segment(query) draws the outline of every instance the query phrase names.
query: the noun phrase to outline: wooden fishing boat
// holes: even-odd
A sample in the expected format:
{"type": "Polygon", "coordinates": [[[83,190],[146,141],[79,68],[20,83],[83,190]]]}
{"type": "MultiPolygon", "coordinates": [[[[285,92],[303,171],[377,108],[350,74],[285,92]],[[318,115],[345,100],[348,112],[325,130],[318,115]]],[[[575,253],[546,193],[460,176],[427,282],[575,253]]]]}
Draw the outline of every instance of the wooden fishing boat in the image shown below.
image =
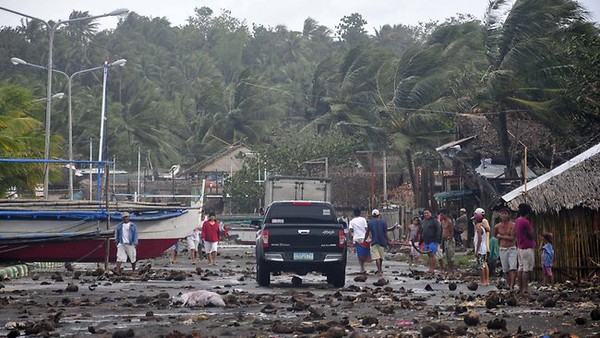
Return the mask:
{"type": "Polygon", "coordinates": [[[86,262],[102,262],[106,260],[108,248],[108,259],[113,262],[116,257],[116,246],[114,240],[114,230],[121,220],[121,214],[126,211],[131,213],[131,221],[136,224],[139,236],[137,251],[138,259],[147,259],[160,256],[178,240],[185,237],[189,231],[199,223],[201,203],[188,207],[179,205],[135,203],[112,203],[108,205],[101,205],[96,201],[1,200],[0,200],[0,261],[22,262],[41,261],[86,262]]]}

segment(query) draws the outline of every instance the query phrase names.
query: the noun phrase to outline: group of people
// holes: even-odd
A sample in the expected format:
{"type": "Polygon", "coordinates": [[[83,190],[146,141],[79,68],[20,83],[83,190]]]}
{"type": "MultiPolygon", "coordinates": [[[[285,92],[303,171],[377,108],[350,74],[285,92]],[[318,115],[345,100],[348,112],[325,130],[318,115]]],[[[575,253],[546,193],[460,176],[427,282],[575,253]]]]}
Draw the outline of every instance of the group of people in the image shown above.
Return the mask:
{"type": "MultiPolygon", "coordinates": [[[[528,204],[524,203],[518,206],[518,217],[513,223],[510,219],[510,209],[504,208],[499,211],[499,222],[492,228],[485,216],[485,209],[476,208],[471,218],[473,229],[473,249],[479,271],[481,285],[490,285],[490,272],[495,272],[498,260],[506,277],[509,290],[514,290],[517,280],[520,294],[527,292],[530,274],[534,267],[536,239],[533,227],[529,217],[533,211],[528,204]]],[[[457,245],[463,245],[464,239],[463,234],[468,226],[467,212],[464,208],[460,210],[460,216],[454,220],[446,210],[441,210],[437,217],[427,207],[421,216],[413,217],[412,222],[407,228],[407,241],[411,247],[409,265],[416,264],[421,254],[427,254],[429,271],[434,274],[439,260],[441,270],[451,275],[454,271],[454,259],[457,245]],[[446,269],[443,261],[447,263],[446,269]]],[[[388,234],[389,229],[377,209],[373,209],[369,220],[361,216],[361,209],[354,209],[354,216],[349,223],[349,228],[356,250],[361,273],[365,273],[365,262],[375,261],[378,276],[383,274],[382,265],[385,250],[388,246],[390,241],[388,234]]],[[[543,237],[544,241],[540,248],[542,254],[543,278],[544,284],[548,282],[553,283],[552,264],[554,256],[552,233],[545,233],[543,237]]]]}
{"type": "MultiPolygon", "coordinates": [[[[201,210],[201,225],[194,227],[188,234],[185,239],[186,240],[190,259],[195,263],[202,255],[201,249],[203,248],[209,265],[216,266],[218,245],[221,236],[220,225],[216,218],[215,212],[209,212],[208,217],[204,217],[204,212],[201,210]]],[[[117,246],[117,252],[115,273],[122,273],[122,264],[128,261],[131,263],[132,271],[135,271],[137,259],[138,232],[136,224],[130,221],[130,213],[124,211],[121,215],[122,221],[115,227],[115,242],[117,246]]],[[[175,244],[168,249],[170,263],[175,264],[179,248],[179,240],[175,244]]]]}

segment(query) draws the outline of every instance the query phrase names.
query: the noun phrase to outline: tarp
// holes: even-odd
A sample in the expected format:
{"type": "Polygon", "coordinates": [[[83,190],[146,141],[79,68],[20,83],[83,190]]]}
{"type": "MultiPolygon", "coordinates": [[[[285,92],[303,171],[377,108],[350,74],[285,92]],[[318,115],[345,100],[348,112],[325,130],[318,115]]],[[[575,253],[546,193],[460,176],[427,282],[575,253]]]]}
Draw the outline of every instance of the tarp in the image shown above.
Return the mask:
{"type": "Polygon", "coordinates": [[[443,192],[435,194],[434,193],[434,198],[435,198],[437,202],[442,203],[441,202],[456,201],[460,200],[462,197],[469,196],[474,194],[478,191],[476,190],[452,190],[454,191],[443,192]]]}

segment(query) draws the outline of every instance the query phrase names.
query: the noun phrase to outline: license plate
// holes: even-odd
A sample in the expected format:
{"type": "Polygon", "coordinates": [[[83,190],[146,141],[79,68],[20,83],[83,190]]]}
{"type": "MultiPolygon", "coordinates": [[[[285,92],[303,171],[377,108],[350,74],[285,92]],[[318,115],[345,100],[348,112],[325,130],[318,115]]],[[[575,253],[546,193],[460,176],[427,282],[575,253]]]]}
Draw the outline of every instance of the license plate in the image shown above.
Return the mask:
{"type": "Polygon", "coordinates": [[[301,253],[295,252],[294,251],[293,258],[295,260],[313,260],[314,258],[314,257],[313,253],[305,253],[299,252],[301,253]]]}

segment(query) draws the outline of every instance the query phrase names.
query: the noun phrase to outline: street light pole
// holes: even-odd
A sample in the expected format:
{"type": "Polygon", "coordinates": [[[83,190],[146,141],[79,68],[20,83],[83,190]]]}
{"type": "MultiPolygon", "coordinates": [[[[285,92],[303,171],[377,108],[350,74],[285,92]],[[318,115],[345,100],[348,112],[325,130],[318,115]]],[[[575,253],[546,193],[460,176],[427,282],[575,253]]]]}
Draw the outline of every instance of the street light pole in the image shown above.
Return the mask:
{"type": "MultiPolygon", "coordinates": [[[[1,6],[0,9],[9,12],[35,20],[43,23],[47,28],[49,40],[48,50],[47,77],[47,96],[45,120],[46,125],[45,132],[45,160],[49,160],[50,154],[50,134],[52,89],[53,53],[53,47],[54,35],[59,25],[86,20],[92,20],[104,17],[111,16],[122,15],[128,13],[128,9],[118,9],[106,14],[78,18],[62,21],[53,22],[52,26],[48,21],[23,13],[9,9],[1,6]]],[[[49,167],[48,162],[44,162],[44,198],[48,200],[49,172],[49,167]]]]}
{"type": "MultiPolygon", "coordinates": [[[[69,147],[68,145],[69,159],[69,197],[71,201],[73,199],[73,150],[72,120],[73,122],[72,113],[72,78],[76,75],[96,70],[103,69],[104,65],[74,72],[70,75],[59,70],[52,69],[52,71],[66,76],[68,83],[68,139],[69,147]]],[[[15,65],[25,65],[46,70],[46,67],[30,63],[19,58],[13,57],[10,61],[15,65]]],[[[122,66],[126,63],[126,59],[119,59],[109,64],[109,66],[118,65],[122,66]]]]}
{"type": "Polygon", "coordinates": [[[100,138],[99,144],[98,167],[97,194],[97,199],[100,200],[101,194],[101,172],[103,157],[104,139],[104,135],[106,115],[107,91],[107,79],[108,71],[109,67],[118,65],[119,66],[124,66],[127,61],[124,59],[120,59],[110,64],[105,60],[103,67],[103,83],[102,96],[101,115],[100,138]]]}

